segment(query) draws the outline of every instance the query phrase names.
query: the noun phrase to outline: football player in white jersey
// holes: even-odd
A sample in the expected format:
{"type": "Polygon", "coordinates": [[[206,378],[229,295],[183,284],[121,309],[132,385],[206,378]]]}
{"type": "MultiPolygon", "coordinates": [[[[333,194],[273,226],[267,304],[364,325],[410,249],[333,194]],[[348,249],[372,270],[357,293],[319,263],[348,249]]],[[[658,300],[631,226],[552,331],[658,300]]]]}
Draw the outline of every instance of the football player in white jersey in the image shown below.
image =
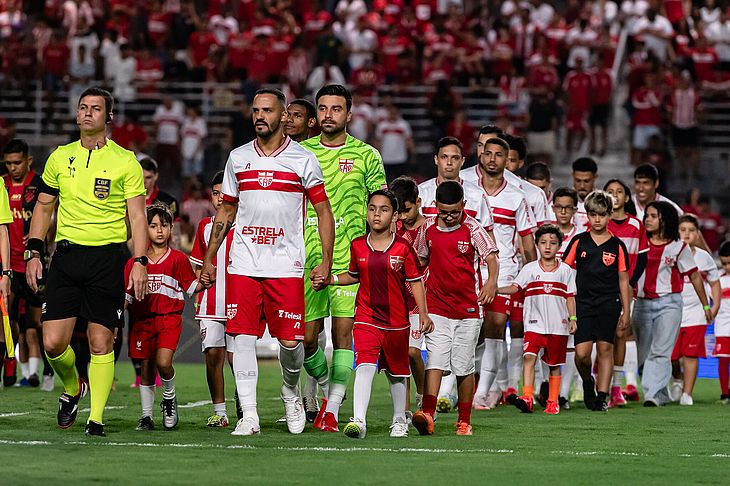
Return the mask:
{"type": "Polygon", "coordinates": [[[596,163],[591,157],[580,157],[573,162],[572,167],[572,174],[573,186],[579,196],[578,208],[574,218],[579,233],[585,231],[588,227],[588,217],[585,210],[584,201],[587,195],[596,189],[595,185],[597,178],[598,168],[596,163]]]}
{"type": "Polygon", "coordinates": [[[226,333],[233,337],[233,365],[243,416],[237,423],[233,435],[252,435],[260,432],[256,401],[258,370],[256,358],[256,339],[262,334],[262,316],[271,335],[279,340],[280,348],[279,358],[283,377],[281,397],[284,402],[288,429],[292,433],[302,433],[306,420],[298,383],[304,359],[304,265],[305,261],[304,228],[304,212],[307,199],[312,203],[319,219],[318,231],[322,244],[322,263],[310,271],[312,281],[329,279],[334,245],[334,221],[320,166],[314,155],[283,133],[287,116],[285,95],[277,89],[260,89],[254,98],[252,108],[257,139],[230,152],[225,169],[222,187],[223,203],[217,211],[208,247],[201,270],[201,280],[208,288],[216,282],[217,273],[212,261],[235,220],[236,226],[229,261],[227,278],[226,333]]]}

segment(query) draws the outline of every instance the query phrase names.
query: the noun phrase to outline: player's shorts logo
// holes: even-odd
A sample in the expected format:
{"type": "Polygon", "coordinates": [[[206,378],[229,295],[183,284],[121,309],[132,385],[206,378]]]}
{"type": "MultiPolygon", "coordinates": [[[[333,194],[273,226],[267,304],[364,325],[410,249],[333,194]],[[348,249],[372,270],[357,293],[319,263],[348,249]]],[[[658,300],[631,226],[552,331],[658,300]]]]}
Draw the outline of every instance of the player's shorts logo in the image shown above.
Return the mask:
{"type": "Polygon", "coordinates": [[[603,252],[602,255],[602,260],[604,264],[604,265],[608,266],[612,265],[615,261],[616,257],[616,255],[609,252],[603,252]]]}
{"type": "Polygon", "coordinates": [[[457,246],[458,250],[462,253],[466,253],[468,251],[469,247],[469,242],[465,241],[459,241],[457,242],[457,246]]]}
{"type": "Polygon", "coordinates": [[[259,183],[261,187],[266,188],[270,186],[273,182],[273,178],[274,174],[273,172],[259,172],[258,175],[258,183],[259,183]]]}
{"type": "Polygon", "coordinates": [[[553,290],[553,284],[544,284],[543,287],[544,292],[548,294],[550,294],[553,290]]]}
{"type": "Polygon", "coordinates": [[[162,275],[150,275],[148,278],[148,293],[158,293],[162,286],[162,275]]]}
{"type": "Polygon", "coordinates": [[[395,255],[391,255],[390,257],[389,255],[389,263],[392,270],[396,272],[400,271],[403,267],[404,261],[404,257],[395,255]]]}
{"type": "Polygon", "coordinates": [[[346,174],[351,172],[353,168],[354,164],[354,160],[352,159],[339,159],[339,169],[341,173],[346,174]]]}
{"type": "Polygon", "coordinates": [[[201,340],[203,340],[204,341],[206,337],[207,333],[207,329],[206,327],[202,327],[200,328],[200,332],[201,340]]]}
{"type": "Polygon", "coordinates": [[[420,329],[415,329],[411,330],[411,336],[414,340],[418,340],[420,339],[422,334],[420,329]]]}
{"type": "Polygon", "coordinates": [[[141,340],[137,340],[136,342],[136,346],[135,347],[137,351],[141,351],[142,349],[142,342],[141,340]]]}
{"type": "Polygon", "coordinates": [[[95,178],[94,189],[94,195],[97,199],[102,200],[107,199],[110,193],[111,180],[102,178],[95,178]]]}
{"type": "Polygon", "coordinates": [[[235,317],[237,313],[237,304],[227,304],[226,307],[226,313],[227,317],[229,320],[235,318],[235,317]]]}

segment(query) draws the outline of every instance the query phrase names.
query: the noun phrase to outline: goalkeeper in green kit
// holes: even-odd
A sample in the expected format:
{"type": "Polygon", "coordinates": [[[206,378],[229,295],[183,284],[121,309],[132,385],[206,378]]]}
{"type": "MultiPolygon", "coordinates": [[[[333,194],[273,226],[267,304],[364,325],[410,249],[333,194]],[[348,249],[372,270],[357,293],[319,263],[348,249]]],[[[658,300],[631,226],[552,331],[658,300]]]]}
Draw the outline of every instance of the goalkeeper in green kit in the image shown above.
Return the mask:
{"type": "MultiPolygon", "coordinates": [[[[317,92],[315,102],[321,134],[301,143],[315,154],[321,166],[327,192],[334,215],[336,228],[332,275],[347,272],[350,259],[350,247],[352,240],[365,234],[368,193],[387,187],[381,156],[375,148],[347,134],[346,127],[351,118],[352,98],[350,92],[342,85],[326,85],[317,92]]],[[[304,403],[308,419],[314,421],[314,427],[329,432],[338,432],[338,414],[352,371],[354,356],[352,345],[355,301],[357,286],[329,286],[318,292],[314,291],[307,273],[319,264],[321,257],[316,213],[309,203],[305,228],[306,261],[305,268],[305,356],[304,367],[310,376],[304,394],[304,403]],[[324,318],[332,316],[332,338],[334,347],[331,370],[328,369],[324,348],[325,343],[324,318]],[[324,396],[321,410],[317,410],[316,389],[317,383],[322,388],[324,396]]]]}

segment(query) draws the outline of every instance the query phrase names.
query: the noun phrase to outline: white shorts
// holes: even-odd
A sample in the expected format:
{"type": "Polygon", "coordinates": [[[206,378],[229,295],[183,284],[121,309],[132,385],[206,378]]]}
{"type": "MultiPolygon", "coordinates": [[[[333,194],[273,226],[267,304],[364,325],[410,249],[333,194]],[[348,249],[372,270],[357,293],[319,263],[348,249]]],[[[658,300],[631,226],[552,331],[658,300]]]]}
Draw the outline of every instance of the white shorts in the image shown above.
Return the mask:
{"type": "Polygon", "coordinates": [[[434,331],[425,336],[427,354],[426,369],[437,369],[447,372],[451,371],[457,376],[467,376],[475,372],[475,351],[481,328],[482,320],[477,318],[461,319],[450,319],[440,316],[431,314],[430,316],[434,323],[434,331]]]}
{"type": "Polygon", "coordinates": [[[644,150],[648,147],[648,143],[650,138],[655,135],[661,136],[661,130],[659,127],[650,125],[636,125],[634,129],[632,144],[634,149],[644,150]]]}
{"type": "Polygon", "coordinates": [[[414,348],[421,349],[424,341],[424,336],[420,330],[420,316],[417,314],[413,315],[409,315],[410,328],[409,341],[409,346],[414,348]]]}
{"type": "Polygon", "coordinates": [[[200,334],[203,353],[209,348],[218,348],[225,347],[228,351],[232,352],[232,347],[230,341],[225,332],[225,321],[224,321],[202,319],[198,321],[200,326],[200,334]]]}

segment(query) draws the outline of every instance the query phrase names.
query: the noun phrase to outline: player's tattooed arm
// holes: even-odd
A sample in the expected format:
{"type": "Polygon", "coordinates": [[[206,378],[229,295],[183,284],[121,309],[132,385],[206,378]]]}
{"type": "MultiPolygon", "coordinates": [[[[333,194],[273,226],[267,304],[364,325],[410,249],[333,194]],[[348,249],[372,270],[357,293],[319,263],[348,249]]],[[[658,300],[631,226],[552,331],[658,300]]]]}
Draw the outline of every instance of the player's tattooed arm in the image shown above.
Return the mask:
{"type": "Polygon", "coordinates": [[[530,233],[521,237],[521,244],[523,252],[525,264],[537,259],[534,237],[532,233],[530,233]]]}
{"type": "Polygon", "coordinates": [[[212,263],[220,247],[234,223],[238,207],[237,202],[229,202],[224,200],[217,211],[214,219],[213,226],[204,259],[200,274],[200,282],[204,287],[209,288],[215,283],[216,274],[216,270],[212,263]]]}

